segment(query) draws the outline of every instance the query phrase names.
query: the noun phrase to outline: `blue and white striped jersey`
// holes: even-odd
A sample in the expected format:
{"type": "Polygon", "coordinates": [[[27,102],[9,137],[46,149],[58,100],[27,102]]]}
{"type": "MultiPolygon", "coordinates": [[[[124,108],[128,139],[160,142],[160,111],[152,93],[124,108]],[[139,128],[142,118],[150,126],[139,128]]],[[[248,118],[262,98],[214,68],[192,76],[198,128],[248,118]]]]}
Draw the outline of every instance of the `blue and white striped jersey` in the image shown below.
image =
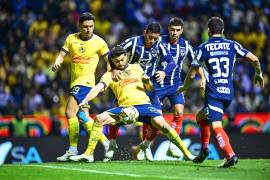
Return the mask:
{"type": "Polygon", "coordinates": [[[233,68],[237,57],[244,57],[250,52],[245,49],[238,43],[234,41],[225,39],[221,37],[210,37],[209,40],[199,46],[196,51],[196,57],[193,63],[196,64],[201,64],[204,70],[204,73],[206,77],[207,82],[206,87],[206,95],[210,96],[214,98],[225,100],[229,100],[233,99],[234,94],[233,81],[233,68]]]}
{"type": "Polygon", "coordinates": [[[159,63],[163,64],[167,64],[164,70],[167,76],[173,69],[175,66],[175,64],[171,54],[167,48],[162,44],[158,41],[150,48],[146,48],[144,45],[144,37],[142,36],[135,36],[137,37],[132,37],[126,40],[121,44],[119,45],[121,46],[127,50],[128,54],[129,63],[133,64],[135,63],[139,63],[143,69],[145,74],[146,74],[153,79],[155,80],[154,75],[157,70],[157,66],[159,63]]]}
{"type": "MultiPolygon", "coordinates": [[[[179,38],[178,42],[175,44],[171,44],[168,35],[162,35],[160,39],[161,43],[169,50],[175,62],[176,66],[172,71],[171,73],[167,74],[164,80],[164,81],[159,84],[156,84],[154,85],[162,87],[167,86],[178,85],[182,85],[181,75],[183,63],[187,56],[190,62],[192,62],[194,58],[194,53],[193,48],[188,41],[182,38],[179,38]]],[[[164,68],[166,67],[162,67],[160,68],[164,68]]]]}

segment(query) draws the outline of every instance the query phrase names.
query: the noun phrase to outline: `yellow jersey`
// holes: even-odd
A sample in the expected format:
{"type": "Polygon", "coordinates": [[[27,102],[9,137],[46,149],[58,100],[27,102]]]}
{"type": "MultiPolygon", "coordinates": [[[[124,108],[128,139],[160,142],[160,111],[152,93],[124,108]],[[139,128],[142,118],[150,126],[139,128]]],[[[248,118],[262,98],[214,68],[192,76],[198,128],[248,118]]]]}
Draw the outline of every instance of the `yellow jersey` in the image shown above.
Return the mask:
{"type": "Polygon", "coordinates": [[[93,35],[90,39],[86,40],[82,40],[79,35],[81,34],[79,33],[73,33],[75,34],[71,34],[66,38],[63,48],[62,46],[62,50],[69,54],[71,58],[72,62],[71,63],[71,84],[70,86],[71,88],[76,85],[81,85],[89,87],[94,87],[95,85],[95,73],[97,65],[101,56],[102,56],[109,52],[109,49],[106,43],[103,39],[98,36],[94,34],[93,35]]]}
{"type": "Polygon", "coordinates": [[[122,71],[122,78],[120,81],[116,82],[112,80],[112,73],[110,72],[106,72],[102,77],[100,81],[100,82],[105,84],[107,86],[105,87],[110,87],[115,95],[118,101],[117,102],[119,106],[128,106],[146,104],[150,104],[150,100],[145,91],[144,86],[142,80],[143,70],[139,64],[129,64],[127,68],[126,69],[122,71]]]}

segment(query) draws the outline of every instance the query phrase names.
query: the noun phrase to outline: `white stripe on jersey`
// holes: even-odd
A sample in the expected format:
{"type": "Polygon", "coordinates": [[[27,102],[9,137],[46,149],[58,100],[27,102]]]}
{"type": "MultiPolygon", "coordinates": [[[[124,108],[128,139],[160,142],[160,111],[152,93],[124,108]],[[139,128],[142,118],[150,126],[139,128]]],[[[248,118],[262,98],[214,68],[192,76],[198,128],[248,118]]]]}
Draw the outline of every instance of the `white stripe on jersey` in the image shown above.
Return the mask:
{"type": "Polygon", "coordinates": [[[205,63],[204,61],[202,65],[204,73],[207,83],[208,81],[209,83],[209,74],[207,70],[207,68],[205,63]]]}
{"type": "Polygon", "coordinates": [[[200,60],[202,55],[202,53],[201,49],[200,49],[196,57],[197,60],[200,60]]]}
{"type": "Polygon", "coordinates": [[[213,110],[219,112],[223,114],[223,109],[222,109],[218,107],[213,106],[209,104],[208,103],[208,107],[213,110]]]}
{"type": "Polygon", "coordinates": [[[245,52],[241,50],[241,46],[239,44],[235,43],[234,46],[234,47],[238,54],[241,54],[239,55],[244,56],[245,54],[245,52]]]}
{"type": "MultiPolygon", "coordinates": [[[[180,53],[180,47],[178,43],[177,45],[176,58],[175,56],[176,59],[175,64],[176,62],[176,66],[173,70],[170,82],[170,85],[173,85],[174,76],[175,72],[178,67],[178,65],[177,65],[180,53]]],[[[179,77],[180,79],[181,70],[179,73],[179,77]]]]}
{"type": "Polygon", "coordinates": [[[167,53],[164,47],[160,42],[159,45],[161,47],[163,55],[166,56],[167,54],[167,53]]]}
{"type": "Polygon", "coordinates": [[[139,37],[135,37],[134,42],[133,41],[132,53],[130,59],[132,61],[134,56],[135,50],[137,43],[137,38],[139,37]]]}
{"type": "Polygon", "coordinates": [[[124,49],[126,49],[132,45],[132,41],[129,41],[124,47],[124,49]]]}

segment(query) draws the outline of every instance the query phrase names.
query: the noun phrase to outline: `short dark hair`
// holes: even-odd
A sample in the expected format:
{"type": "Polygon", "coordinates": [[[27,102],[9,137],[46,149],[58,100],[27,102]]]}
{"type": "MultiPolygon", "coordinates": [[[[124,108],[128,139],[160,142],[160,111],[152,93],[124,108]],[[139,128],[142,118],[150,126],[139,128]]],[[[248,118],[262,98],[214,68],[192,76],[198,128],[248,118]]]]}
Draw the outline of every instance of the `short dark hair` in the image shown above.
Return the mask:
{"type": "Polygon", "coordinates": [[[224,28],[224,21],[219,17],[211,17],[208,21],[208,27],[212,35],[213,34],[221,34],[224,28]]]}
{"type": "Polygon", "coordinates": [[[95,16],[92,14],[88,12],[85,12],[81,14],[79,18],[79,23],[81,23],[88,20],[92,20],[95,21],[95,16]]]}
{"type": "Polygon", "coordinates": [[[118,45],[114,47],[110,50],[110,57],[113,58],[118,57],[123,54],[126,54],[127,53],[125,49],[122,47],[118,45]]]}
{"type": "Polygon", "coordinates": [[[147,31],[145,32],[156,33],[160,33],[161,31],[161,25],[157,22],[152,22],[147,25],[145,30],[147,31]]]}
{"type": "Polygon", "coordinates": [[[171,18],[169,22],[169,26],[179,26],[183,27],[184,23],[183,19],[178,17],[174,17],[172,18],[171,18]]]}

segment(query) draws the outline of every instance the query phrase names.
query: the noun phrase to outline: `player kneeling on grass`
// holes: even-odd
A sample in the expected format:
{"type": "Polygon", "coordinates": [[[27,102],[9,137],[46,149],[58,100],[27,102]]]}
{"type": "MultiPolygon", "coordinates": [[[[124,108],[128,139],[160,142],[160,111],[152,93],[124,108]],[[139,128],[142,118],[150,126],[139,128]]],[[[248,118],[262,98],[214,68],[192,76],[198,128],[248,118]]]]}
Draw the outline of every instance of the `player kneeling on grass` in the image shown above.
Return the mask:
{"type": "Polygon", "coordinates": [[[81,105],[83,105],[87,102],[93,99],[102,91],[108,87],[111,88],[117,99],[119,107],[112,108],[96,116],[89,139],[89,143],[85,153],[70,157],[71,160],[76,161],[83,161],[92,162],[94,161],[93,154],[97,143],[102,133],[103,126],[107,124],[116,124],[120,123],[129,124],[137,121],[142,121],[146,123],[150,123],[166,135],[183,153],[187,159],[192,160],[195,158],[184,145],[182,141],[174,129],[170,127],[157,109],[151,105],[150,100],[146,93],[145,89],[152,91],[153,87],[148,77],[143,74],[143,70],[139,64],[128,64],[126,50],[119,46],[116,46],[111,50],[109,59],[115,68],[122,71],[122,79],[116,82],[112,80],[111,72],[106,72],[102,77],[100,81],[91,91],[83,101],[81,105]]]}

